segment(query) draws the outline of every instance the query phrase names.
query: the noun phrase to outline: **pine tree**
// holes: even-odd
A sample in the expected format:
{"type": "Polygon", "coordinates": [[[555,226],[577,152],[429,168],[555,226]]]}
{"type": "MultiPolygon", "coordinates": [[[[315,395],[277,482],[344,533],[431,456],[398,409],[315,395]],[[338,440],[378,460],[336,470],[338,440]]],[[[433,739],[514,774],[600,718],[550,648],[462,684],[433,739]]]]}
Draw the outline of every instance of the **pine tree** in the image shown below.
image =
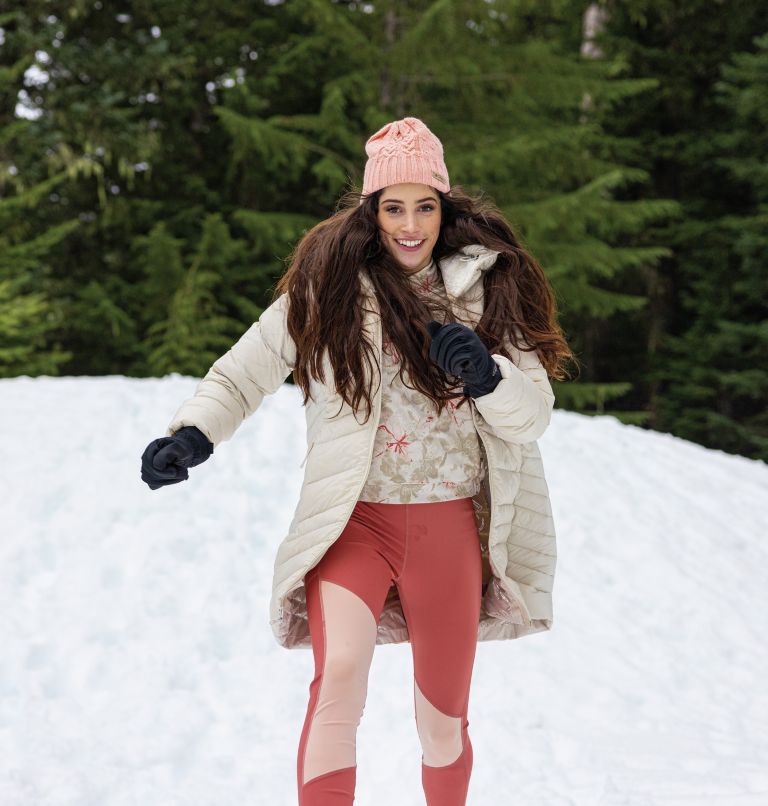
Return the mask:
{"type": "Polygon", "coordinates": [[[754,39],[755,52],[738,52],[721,68],[722,79],[715,84],[715,93],[730,127],[714,137],[715,163],[731,174],[733,182],[742,189],[744,213],[723,215],[715,224],[728,248],[729,259],[719,270],[699,279],[694,300],[706,294],[709,304],[705,314],[696,319],[688,330],[670,344],[672,366],[687,374],[686,382],[670,401],[670,420],[676,415],[673,406],[682,400],[687,406],[687,428],[697,434],[700,440],[722,449],[768,460],[768,275],[768,81],[768,33],[754,39]],[[686,359],[693,354],[699,359],[691,365],[686,359]]]}
{"type": "MultiPolygon", "coordinates": [[[[151,350],[147,359],[147,369],[150,374],[159,375],[176,371],[201,377],[215,359],[231,345],[234,333],[241,327],[238,321],[225,315],[216,293],[222,277],[222,266],[226,266],[232,244],[228,231],[219,214],[212,214],[206,218],[197,251],[172,296],[166,318],[149,325],[148,340],[151,350]],[[200,322],[205,322],[208,327],[200,328],[200,322]]],[[[179,254],[172,254],[173,265],[179,264],[179,254]]],[[[163,233],[159,232],[157,237],[167,243],[163,233]]]]}
{"type": "MultiPolygon", "coordinates": [[[[0,378],[20,375],[57,374],[58,368],[71,357],[71,353],[62,348],[58,338],[62,317],[62,310],[52,291],[50,280],[52,264],[57,247],[78,224],[70,220],[57,224],[35,214],[42,200],[58,191],[66,178],[63,173],[42,177],[25,173],[22,143],[29,145],[31,121],[16,118],[17,94],[13,90],[23,78],[28,60],[12,37],[7,37],[0,51],[0,378]]],[[[21,12],[0,13],[0,31],[14,23],[21,12]]]]}
{"type": "MultiPolygon", "coordinates": [[[[734,61],[734,70],[744,70],[747,63],[753,72],[743,87],[716,92],[722,69],[738,51],[755,51],[754,31],[768,30],[768,9],[745,0],[716,5],[699,0],[660,4],[635,0],[628,3],[609,2],[603,49],[632,76],[658,79],[660,89],[620,108],[606,126],[621,137],[629,130],[638,134],[645,146],[636,160],[649,170],[652,180],[647,194],[677,200],[684,214],[662,228],[651,228],[642,235],[673,250],[651,277],[653,290],[650,319],[638,319],[634,330],[646,333],[648,347],[645,357],[634,350],[630,356],[647,382],[651,426],[710,446],[755,456],[764,456],[764,377],[755,361],[765,354],[761,334],[766,310],[746,297],[765,288],[761,275],[764,254],[751,234],[759,193],[744,175],[766,156],[763,121],[753,112],[744,113],[750,102],[759,104],[760,68],[747,54],[734,61]],[[735,172],[733,158],[746,159],[735,172]],[[729,97],[735,106],[723,106],[729,97]]],[[[725,70],[725,83],[736,81],[736,72],[725,70]]]]}

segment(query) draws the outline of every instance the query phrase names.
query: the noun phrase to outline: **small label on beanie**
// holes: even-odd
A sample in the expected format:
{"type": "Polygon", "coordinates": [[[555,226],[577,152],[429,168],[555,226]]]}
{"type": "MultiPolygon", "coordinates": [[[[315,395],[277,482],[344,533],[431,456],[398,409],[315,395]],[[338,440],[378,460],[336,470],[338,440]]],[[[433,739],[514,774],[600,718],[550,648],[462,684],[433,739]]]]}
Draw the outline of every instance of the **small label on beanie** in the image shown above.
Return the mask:
{"type": "Polygon", "coordinates": [[[435,171],[432,171],[432,176],[436,179],[441,182],[446,183],[446,179],[440,174],[435,171]]]}

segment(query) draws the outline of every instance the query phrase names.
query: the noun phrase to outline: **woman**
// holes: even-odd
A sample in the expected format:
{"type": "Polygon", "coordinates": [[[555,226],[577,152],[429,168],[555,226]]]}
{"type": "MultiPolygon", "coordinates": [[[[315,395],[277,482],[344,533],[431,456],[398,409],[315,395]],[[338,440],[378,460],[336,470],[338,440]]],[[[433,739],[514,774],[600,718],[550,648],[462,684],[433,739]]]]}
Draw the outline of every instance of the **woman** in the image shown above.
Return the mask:
{"type": "Polygon", "coordinates": [[[536,440],[548,426],[555,399],[547,375],[563,378],[562,361],[572,355],[556,322],[553,294],[539,265],[521,246],[496,206],[450,187],[441,141],[417,118],[408,117],[387,124],[369,138],[362,193],[346,193],[341,209],[306,233],[291,254],[290,267],[277,284],[274,301],[233,347],[214,364],[170,422],[166,436],[150,443],[142,459],[142,476],[152,489],[188,478],[188,468],[203,462],[292,372],[305,404],[308,447],[303,485],[289,531],[277,550],[270,614],[275,639],[285,648],[312,647],[316,667],[296,762],[300,806],[353,803],[356,778],[356,733],[365,703],[369,668],[376,643],[412,643],[415,717],[422,748],[422,781],[428,805],[465,805],[473,758],[467,719],[469,691],[477,641],[516,638],[551,628],[555,538],[548,492],[536,440]]]}

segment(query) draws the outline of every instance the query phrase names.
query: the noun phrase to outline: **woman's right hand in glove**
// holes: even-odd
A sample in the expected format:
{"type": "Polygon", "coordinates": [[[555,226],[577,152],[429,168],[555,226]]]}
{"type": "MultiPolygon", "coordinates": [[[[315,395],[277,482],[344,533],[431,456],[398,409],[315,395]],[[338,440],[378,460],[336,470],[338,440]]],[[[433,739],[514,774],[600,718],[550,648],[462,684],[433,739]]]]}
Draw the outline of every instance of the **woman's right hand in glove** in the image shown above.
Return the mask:
{"type": "Polygon", "coordinates": [[[193,467],[208,459],[213,452],[214,446],[196,426],[184,426],[172,436],[161,437],[150,442],[141,457],[141,478],[153,490],[188,479],[188,468],[193,467]]]}

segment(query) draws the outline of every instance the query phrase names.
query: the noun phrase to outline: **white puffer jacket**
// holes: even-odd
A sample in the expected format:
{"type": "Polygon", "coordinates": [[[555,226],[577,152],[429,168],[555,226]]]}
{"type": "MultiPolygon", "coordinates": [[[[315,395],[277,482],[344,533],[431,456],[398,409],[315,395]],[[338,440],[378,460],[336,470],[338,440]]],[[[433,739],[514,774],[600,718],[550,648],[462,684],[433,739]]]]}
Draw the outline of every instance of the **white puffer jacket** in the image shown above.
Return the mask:
{"type": "MultiPolygon", "coordinates": [[[[548,489],[537,441],[550,422],[555,398],[546,372],[535,352],[520,351],[507,342],[512,361],[499,354],[492,354],[503,376],[492,393],[470,400],[474,420],[487,461],[488,472],[481,491],[474,498],[483,563],[483,596],[478,626],[478,640],[513,639],[552,628],[552,593],[556,560],[556,540],[548,489]]],[[[326,353],[324,361],[326,384],[311,380],[311,396],[306,405],[307,447],[303,484],[288,532],[276,551],[269,621],[278,644],[289,649],[311,647],[303,579],[344,529],[364,484],[369,469],[381,404],[381,390],[374,375],[371,418],[363,425],[364,410],[356,413],[336,394],[331,366],[326,353]]],[[[217,359],[196,388],[195,395],[180,406],[166,432],[169,436],[183,426],[196,425],[215,446],[231,438],[244,419],[254,413],[266,395],[276,392],[296,364],[296,348],[286,328],[288,294],[282,294],[223,356],[217,359]]],[[[439,262],[448,298],[457,319],[474,328],[483,313],[482,273],[494,264],[498,254],[476,243],[439,262]]],[[[392,585],[378,624],[377,643],[398,643],[410,640],[397,589],[392,585]]],[[[359,273],[367,302],[363,326],[381,358],[382,330],[375,294],[365,271],[359,273]]]]}

